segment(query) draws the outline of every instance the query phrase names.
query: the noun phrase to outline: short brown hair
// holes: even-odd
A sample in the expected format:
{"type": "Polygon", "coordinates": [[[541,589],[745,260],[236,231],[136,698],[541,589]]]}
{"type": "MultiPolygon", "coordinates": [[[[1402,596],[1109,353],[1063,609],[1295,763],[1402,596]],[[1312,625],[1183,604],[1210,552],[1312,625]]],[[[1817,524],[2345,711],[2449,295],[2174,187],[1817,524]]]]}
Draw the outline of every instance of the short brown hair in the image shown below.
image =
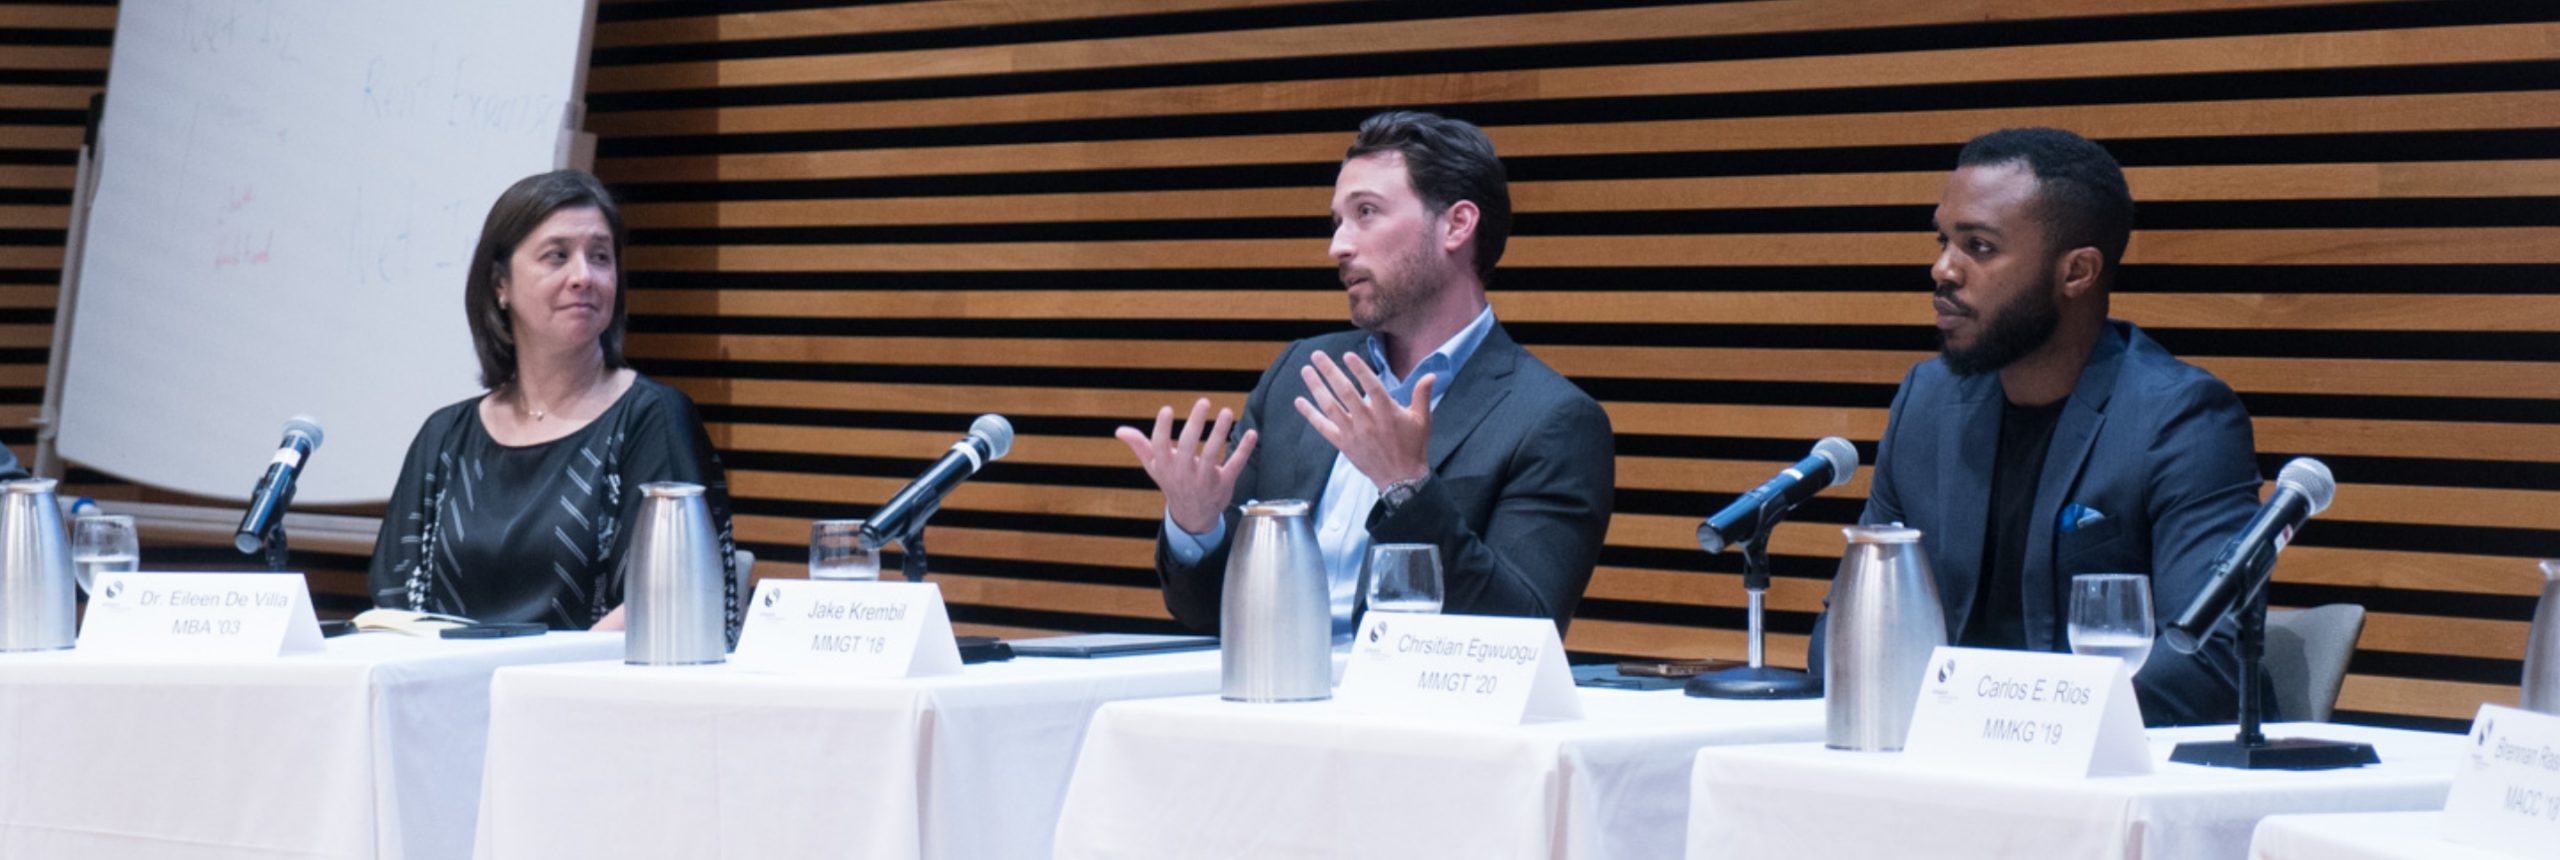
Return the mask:
{"type": "Polygon", "coordinates": [[[1475,234],[1474,269],[1480,280],[1490,285],[1495,266],[1503,254],[1511,227],[1512,211],[1507,186],[1507,173],[1486,133],[1468,122],[1419,111],[1391,110],[1374,115],[1362,123],[1354,143],[1346,152],[1345,161],[1391,150],[1401,155],[1411,182],[1428,211],[1436,218],[1461,199],[1474,202],[1481,216],[1475,234]]]}
{"type": "Polygon", "coordinates": [[[466,273],[466,314],[481,369],[481,384],[492,391],[514,381],[518,374],[516,344],[508,311],[497,302],[498,287],[510,270],[511,258],[519,243],[552,214],[564,209],[593,207],[605,217],[612,235],[617,285],[610,323],[598,339],[607,369],[626,367],[622,342],[627,328],[627,281],[621,279],[624,231],[618,208],[610,193],[594,176],[580,170],[562,170],[524,178],[501,193],[490,209],[466,273]]]}

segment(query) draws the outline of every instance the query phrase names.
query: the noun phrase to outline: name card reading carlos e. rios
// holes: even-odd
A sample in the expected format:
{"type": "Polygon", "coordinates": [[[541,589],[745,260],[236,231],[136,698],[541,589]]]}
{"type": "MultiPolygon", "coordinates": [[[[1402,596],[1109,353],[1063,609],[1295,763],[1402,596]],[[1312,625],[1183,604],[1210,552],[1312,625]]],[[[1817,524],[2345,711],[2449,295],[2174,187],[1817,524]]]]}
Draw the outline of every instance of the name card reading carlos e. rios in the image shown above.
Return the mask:
{"type": "Polygon", "coordinates": [[[917,583],[767,579],[757,585],[732,662],[749,669],[776,672],[898,678],[955,673],[962,667],[946,609],[937,584],[917,583]]]}
{"type": "Polygon", "coordinates": [[[304,576],[297,573],[135,573],[103,574],[83,621],[76,647],[82,652],[166,658],[218,658],[273,657],[288,652],[320,650],[322,644],[304,576]]]}
{"type": "Polygon", "coordinates": [[[2151,766],[2137,702],[2120,660],[2038,652],[1940,647],[1929,661],[1905,747],[1906,756],[1967,767],[2064,776],[2084,776],[2096,773],[2147,773],[2151,766]]]}
{"type": "Polygon", "coordinates": [[[1582,716],[1554,624],[1544,619],[1372,612],[1365,617],[1336,697],[1348,709],[1514,725],[1525,718],[1570,719],[1582,716]]]}
{"type": "Polygon", "coordinates": [[[2543,856],[2560,842],[2560,717],[2494,705],[2483,705],[2475,718],[2466,759],[2457,767],[2442,818],[2445,839],[2528,856],[2543,856]]]}

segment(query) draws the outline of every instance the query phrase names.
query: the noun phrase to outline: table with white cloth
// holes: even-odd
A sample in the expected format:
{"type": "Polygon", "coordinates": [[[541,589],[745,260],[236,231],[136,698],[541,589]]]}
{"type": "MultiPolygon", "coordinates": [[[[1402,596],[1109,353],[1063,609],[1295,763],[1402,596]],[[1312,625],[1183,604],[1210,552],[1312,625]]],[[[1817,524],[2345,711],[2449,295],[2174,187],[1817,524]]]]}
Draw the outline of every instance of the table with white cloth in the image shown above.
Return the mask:
{"type": "Polygon", "coordinates": [[[1094,709],[1113,700],[1214,692],[1220,683],[1220,657],[1215,650],[1091,659],[1032,658],[968,665],[959,674],[911,679],[867,679],[760,673],[729,665],[674,667],[579,664],[502,671],[493,683],[491,741],[477,852],[485,860],[561,860],[565,858],[1034,858],[1047,856],[1055,817],[1079,743],[1094,709]]]}
{"type": "Polygon", "coordinates": [[[2244,770],[2168,762],[2167,757],[2177,741],[2230,739],[2229,725],[2156,729],[2148,733],[2154,770],[2151,774],[2068,778],[1966,770],[1898,754],[1845,752],[1813,744],[1706,749],[1695,757],[1688,858],[1848,857],[2053,858],[2141,860],[2244,857],[2259,818],[2288,813],[2441,809],[2467,736],[2347,725],[2294,723],[2266,726],[2268,738],[2320,738],[2373,744],[2382,763],[2363,767],[2316,771],[2244,770]]]}
{"type": "MultiPolygon", "coordinates": [[[[2445,839],[2442,829],[2445,816],[2440,810],[2274,815],[2261,819],[2251,840],[2250,860],[2510,860],[2517,856],[2445,839]]],[[[2551,847],[2555,855],[2560,855],[2560,846],[2551,847]]]]}
{"type": "Polygon", "coordinates": [[[273,658],[180,661],[98,656],[74,650],[0,655],[0,858],[151,858],[155,860],[244,860],[248,858],[456,858],[468,855],[480,780],[490,676],[497,667],[522,663],[593,660],[621,653],[619,633],[564,632],[505,640],[443,640],[368,632],[326,640],[322,651],[273,658]]]}
{"type": "Polygon", "coordinates": [[[1674,857],[1680,849],[1691,753],[1708,745],[1782,742],[1820,738],[1824,719],[1820,700],[1731,701],[1688,698],[1679,692],[1582,689],[1583,719],[1496,725],[1361,713],[1334,701],[1251,705],[1204,697],[1113,704],[1096,714],[1058,825],[1057,858],[1346,857],[1453,858],[1602,858],[1674,857]]]}

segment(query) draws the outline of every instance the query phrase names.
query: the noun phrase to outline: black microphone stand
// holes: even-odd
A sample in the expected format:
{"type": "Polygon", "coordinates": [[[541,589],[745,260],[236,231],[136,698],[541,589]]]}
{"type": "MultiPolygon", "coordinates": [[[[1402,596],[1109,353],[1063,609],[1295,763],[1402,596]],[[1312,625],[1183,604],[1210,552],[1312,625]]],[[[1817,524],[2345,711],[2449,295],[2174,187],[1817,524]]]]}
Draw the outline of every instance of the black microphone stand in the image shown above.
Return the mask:
{"type": "Polygon", "coordinates": [[[938,501],[909,519],[908,527],[892,540],[899,545],[901,552],[901,573],[910,582],[923,582],[928,574],[928,558],[923,538],[924,531],[929,518],[940,509],[938,501]]]}
{"type": "Polygon", "coordinates": [[[2248,597],[2240,604],[2236,645],[2240,666],[2237,734],[2231,741],[2184,741],[2174,748],[2169,760],[2189,764],[2248,769],[2315,770],[2362,766],[2380,762],[2370,744],[2305,738],[2269,739],[2261,732],[2264,706],[2260,692],[2263,674],[2265,620],[2268,607],[2267,583],[2271,578],[2274,553],[2269,553],[2267,562],[2253,575],[2248,597]]]}
{"type": "Polygon", "coordinates": [[[1756,526],[1751,537],[1739,544],[1744,560],[1744,584],[1748,600],[1748,665],[1693,676],[1684,688],[1687,696],[1732,699],[1792,699],[1815,698],[1822,696],[1822,681],[1806,672],[1766,666],[1764,654],[1764,605],[1771,575],[1766,542],[1782,514],[1773,509],[1781,497],[1773,496],[1755,512],[1756,526]]]}

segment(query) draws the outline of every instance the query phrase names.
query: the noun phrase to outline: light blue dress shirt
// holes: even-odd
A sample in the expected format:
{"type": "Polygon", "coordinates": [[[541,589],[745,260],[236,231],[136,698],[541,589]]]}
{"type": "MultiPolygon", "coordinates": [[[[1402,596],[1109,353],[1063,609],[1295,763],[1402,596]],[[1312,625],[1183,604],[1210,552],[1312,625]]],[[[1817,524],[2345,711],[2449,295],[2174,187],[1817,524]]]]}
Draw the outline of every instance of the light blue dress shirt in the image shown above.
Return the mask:
{"type": "MultiPolygon", "coordinates": [[[[1371,539],[1365,523],[1380,494],[1380,488],[1338,452],[1321,498],[1315,508],[1317,541],[1324,557],[1329,581],[1335,642],[1346,642],[1351,635],[1350,618],[1358,598],[1359,574],[1371,539]]],[[[1435,409],[1496,321],[1489,305],[1466,327],[1446,341],[1402,378],[1396,377],[1385,357],[1381,343],[1374,334],[1366,340],[1368,360],[1398,405],[1410,405],[1414,383],[1426,375],[1437,374],[1431,407],[1435,409]]],[[[1209,534],[1191,535],[1174,523],[1168,511],[1164,523],[1167,551],[1177,561],[1187,565],[1196,563],[1226,535],[1223,516],[1218,519],[1209,534]]]]}

